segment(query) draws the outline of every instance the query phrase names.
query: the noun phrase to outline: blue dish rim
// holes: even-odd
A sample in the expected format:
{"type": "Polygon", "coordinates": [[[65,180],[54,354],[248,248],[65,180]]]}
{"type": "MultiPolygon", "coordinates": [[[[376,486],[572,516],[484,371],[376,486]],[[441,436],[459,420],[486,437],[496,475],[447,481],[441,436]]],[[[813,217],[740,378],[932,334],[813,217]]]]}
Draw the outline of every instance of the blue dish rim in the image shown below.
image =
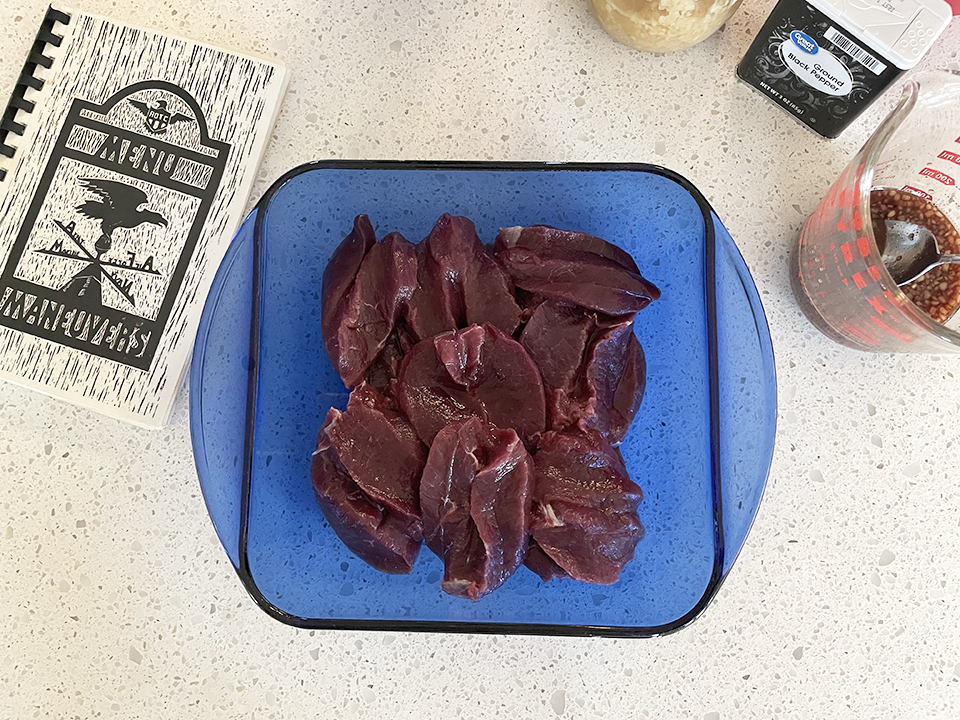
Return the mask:
{"type": "MultiPolygon", "coordinates": [[[[716,280],[716,235],[711,205],[695,186],[679,173],[653,164],[628,163],[425,160],[345,160],[329,159],[309,162],[290,169],[274,181],[254,206],[253,259],[250,336],[240,504],[239,567],[235,567],[244,588],[261,609],[276,620],[302,629],[369,630],[377,631],[627,638],[642,638],[666,635],[685,627],[702,614],[716,595],[726,575],[723,571],[725,556],[720,459],[721,445],[716,280]],[[619,627],[588,625],[427,620],[392,620],[308,618],[286,612],[266,598],[256,584],[247,555],[259,363],[262,291],[263,226],[266,210],[281,187],[300,174],[321,169],[371,170],[544,171],[624,171],[657,174],[677,184],[690,194],[700,209],[704,223],[705,304],[708,354],[711,486],[713,510],[714,561],[710,579],[700,599],[687,613],[671,622],[654,626],[619,627]]],[[[768,333],[756,318],[759,341],[773,352],[768,333]]],[[[192,383],[200,374],[191,372],[191,395],[200,388],[192,383]]],[[[748,292],[752,306],[760,301],[748,292]]]]}

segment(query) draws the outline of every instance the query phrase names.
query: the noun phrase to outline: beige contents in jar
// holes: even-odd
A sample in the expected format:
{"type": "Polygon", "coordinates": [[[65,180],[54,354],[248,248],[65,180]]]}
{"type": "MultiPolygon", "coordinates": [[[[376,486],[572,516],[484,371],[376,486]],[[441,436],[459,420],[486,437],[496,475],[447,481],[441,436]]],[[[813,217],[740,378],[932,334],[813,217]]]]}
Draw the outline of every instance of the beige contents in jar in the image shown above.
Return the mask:
{"type": "MultiPolygon", "coordinates": [[[[935,205],[916,194],[893,188],[879,188],[871,190],[871,221],[874,227],[888,219],[905,221],[927,227],[936,238],[941,253],[960,253],[960,233],[935,205]]],[[[960,305],[960,265],[953,264],[939,266],[929,271],[913,282],[900,288],[911,302],[937,322],[942,323],[950,319],[960,305]]]]}
{"type": "Polygon", "coordinates": [[[591,10],[602,26],[618,41],[640,50],[655,52],[667,52],[685,49],[706,39],[734,14],[742,0],[590,0],[591,10]]]}

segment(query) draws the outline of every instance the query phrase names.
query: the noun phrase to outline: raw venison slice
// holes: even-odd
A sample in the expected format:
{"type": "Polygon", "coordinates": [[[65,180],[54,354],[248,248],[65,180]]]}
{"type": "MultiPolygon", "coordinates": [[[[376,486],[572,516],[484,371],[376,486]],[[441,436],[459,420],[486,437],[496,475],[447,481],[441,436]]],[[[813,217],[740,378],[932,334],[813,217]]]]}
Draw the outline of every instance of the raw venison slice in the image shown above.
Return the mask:
{"type": "Polygon", "coordinates": [[[436,555],[444,560],[446,576],[462,577],[481,562],[481,541],[470,516],[470,498],[473,480],[478,468],[478,437],[463,428],[468,419],[448,424],[438,432],[430,449],[421,480],[420,493],[425,543],[436,555]]]}
{"type": "Polygon", "coordinates": [[[350,289],[340,304],[336,319],[336,340],[332,345],[337,353],[331,360],[346,386],[352,388],[359,384],[387,342],[394,327],[417,285],[417,263],[415,247],[398,233],[391,233],[370,248],[363,260],[350,289]]]}
{"type": "Polygon", "coordinates": [[[597,319],[595,315],[584,311],[579,307],[547,300],[538,306],[522,332],[519,341],[539,366],[546,388],[571,388],[575,385],[583,362],[586,349],[597,327],[597,319]]]}
{"type": "Polygon", "coordinates": [[[630,332],[627,351],[627,360],[625,364],[623,375],[614,395],[614,407],[624,419],[628,430],[637,414],[645,392],[646,370],[645,354],[639,341],[634,334],[630,332]]]}
{"type": "Polygon", "coordinates": [[[518,287],[546,298],[577,305],[610,315],[622,315],[639,311],[661,295],[659,289],[639,274],[629,271],[615,261],[589,252],[565,250],[532,250],[521,247],[513,247],[500,252],[497,256],[518,287]]]}
{"type": "Polygon", "coordinates": [[[545,553],[574,579],[599,584],[612,584],[618,580],[621,570],[633,557],[636,546],[644,532],[637,513],[637,507],[642,498],[642,491],[628,476],[619,452],[597,433],[570,433],[548,432],[542,436],[540,448],[534,459],[536,472],[531,535],[545,553]]]}
{"type": "Polygon", "coordinates": [[[609,318],[572,306],[545,300],[536,310],[520,336],[520,341],[541,370],[546,394],[549,430],[574,428],[597,430],[615,446],[622,442],[640,405],[645,387],[645,364],[642,349],[633,332],[633,316],[609,318]]]}
{"type": "Polygon", "coordinates": [[[473,415],[501,428],[514,428],[528,448],[534,446],[538,435],[546,426],[544,391],[539,370],[523,347],[492,324],[485,324],[447,333],[422,341],[412,348],[401,365],[397,386],[397,400],[421,439],[430,445],[439,429],[450,423],[473,415]]]}
{"type": "Polygon", "coordinates": [[[364,258],[376,241],[373,228],[367,215],[362,214],[355,217],[353,229],[334,251],[324,271],[322,279],[322,291],[321,328],[325,348],[333,366],[337,368],[340,355],[339,347],[338,332],[344,304],[364,258]]]}
{"type": "MultiPolygon", "coordinates": [[[[420,549],[421,540],[411,535],[411,527],[406,519],[393,513],[371,499],[353,479],[340,461],[324,430],[320,429],[312,462],[311,475],[315,496],[329,524],[343,543],[360,558],[378,570],[393,574],[410,573],[420,549]]],[[[335,409],[330,409],[325,425],[335,421],[335,409]]]]}
{"type": "Polygon", "coordinates": [[[450,377],[454,382],[465,387],[470,390],[478,386],[481,379],[481,355],[484,343],[487,334],[484,328],[474,325],[462,330],[446,333],[433,338],[435,351],[450,377]]]}
{"type": "Polygon", "coordinates": [[[515,299],[512,280],[492,254],[480,245],[476,255],[475,263],[463,274],[462,288],[466,313],[466,324],[480,324],[489,323],[509,335],[515,331],[520,322],[521,311],[515,299]]]}
{"type": "Polygon", "coordinates": [[[489,426],[484,428],[481,438],[481,449],[485,455],[482,466],[474,478],[471,496],[471,515],[485,548],[487,560],[486,574],[488,591],[494,589],[517,570],[523,562],[529,545],[534,469],[533,460],[514,429],[502,430],[489,426]]]}
{"type": "Polygon", "coordinates": [[[428,245],[429,238],[417,245],[418,273],[418,285],[408,304],[405,316],[406,321],[416,340],[427,339],[441,333],[454,330],[462,326],[465,313],[460,287],[449,276],[446,270],[433,256],[428,245]]]}
{"type": "Polygon", "coordinates": [[[524,329],[519,340],[539,368],[543,379],[547,406],[547,428],[556,430],[563,429],[576,422],[579,418],[577,395],[580,389],[581,375],[588,346],[597,328],[597,316],[580,308],[551,301],[545,301],[537,307],[524,329]]]}
{"type": "Polygon", "coordinates": [[[544,582],[556,579],[570,579],[570,575],[552,560],[535,541],[531,536],[526,558],[525,556],[524,565],[539,576],[544,582]]]}
{"type": "Polygon", "coordinates": [[[425,466],[420,491],[424,525],[424,538],[428,547],[444,561],[444,578],[440,587],[449,594],[476,600],[499,587],[523,562],[529,542],[530,500],[533,487],[533,462],[514,430],[498,430],[476,418],[467,418],[450,424],[437,433],[425,466]]]}
{"type": "Polygon", "coordinates": [[[580,232],[563,230],[543,225],[502,228],[495,241],[494,249],[497,253],[513,247],[519,247],[537,251],[562,250],[568,251],[589,252],[614,261],[629,271],[639,274],[638,266],[632,256],[620,247],[595,236],[580,232]]]}
{"type": "Polygon", "coordinates": [[[419,541],[422,534],[419,501],[419,483],[428,450],[420,441],[406,418],[394,410],[390,402],[380,393],[372,387],[362,384],[351,393],[346,410],[342,414],[334,409],[330,411],[324,429],[330,445],[336,453],[339,461],[359,487],[375,502],[407,522],[410,536],[419,541]]]}
{"type": "Polygon", "coordinates": [[[444,353],[448,358],[451,347],[459,349],[456,357],[465,359],[465,366],[457,367],[451,363],[446,364],[448,373],[465,381],[467,389],[483,408],[486,421],[501,428],[514,428],[527,447],[534,447],[537,436],[546,428],[544,391],[540,373],[535,363],[521,345],[492,324],[488,323],[480,327],[472,326],[460,331],[435,338],[435,345],[439,351],[445,347],[444,353]],[[470,364],[477,356],[480,360],[477,365],[470,364]]]}
{"type": "Polygon", "coordinates": [[[576,425],[583,430],[596,430],[615,446],[623,441],[639,408],[645,388],[645,361],[642,348],[633,331],[633,319],[618,322],[599,331],[590,346],[585,362],[579,407],[577,411],[576,425]]]}
{"type": "Polygon", "coordinates": [[[455,383],[438,357],[433,338],[428,338],[419,342],[405,355],[401,364],[396,385],[396,397],[401,410],[406,414],[421,440],[429,446],[438,432],[452,422],[474,416],[483,417],[484,411],[478,400],[471,395],[464,386],[455,383]]]}
{"type": "Polygon", "coordinates": [[[418,274],[420,286],[414,294],[407,311],[407,322],[420,340],[470,324],[492,323],[508,334],[512,334],[520,322],[520,310],[514,298],[513,287],[507,274],[477,236],[474,224],[466,218],[444,214],[438,220],[428,236],[420,245],[418,256],[419,265],[418,274]]]}

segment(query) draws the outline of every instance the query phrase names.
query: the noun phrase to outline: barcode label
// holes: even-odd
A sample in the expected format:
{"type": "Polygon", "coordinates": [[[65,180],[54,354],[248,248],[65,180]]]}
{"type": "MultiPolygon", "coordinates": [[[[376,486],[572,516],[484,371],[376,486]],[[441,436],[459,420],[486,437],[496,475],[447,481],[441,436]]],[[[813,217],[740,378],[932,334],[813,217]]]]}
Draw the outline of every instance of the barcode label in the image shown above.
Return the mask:
{"type": "Polygon", "coordinates": [[[824,38],[829,41],[848,54],[855,60],[872,72],[876,75],[879,75],[886,70],[887,66],[874,56],[831,26],[824,34],[824,38]]]}

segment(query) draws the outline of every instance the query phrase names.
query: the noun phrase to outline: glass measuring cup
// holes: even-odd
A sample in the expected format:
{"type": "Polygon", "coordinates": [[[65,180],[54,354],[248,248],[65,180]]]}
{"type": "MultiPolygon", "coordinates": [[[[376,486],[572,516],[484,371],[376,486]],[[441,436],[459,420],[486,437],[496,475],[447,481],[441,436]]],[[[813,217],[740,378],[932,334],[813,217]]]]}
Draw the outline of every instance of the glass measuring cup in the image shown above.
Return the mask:
{"type": "Polygon", "coordinates": [[[904,84],[901,99],[846,168],[805,223],[791,255],[791,282],[798,302],[810,321],[827,336],[852,348],[881,352],[960,352],[960,312],[942,323],[935,321],[908,298],[883,265],[871,217],[871,190],[885,188],[900,190],[933,204],[960,231],[960,197],[956,183],[960,180],[960,73],[949,71],[920,72],[904,84]]]}

